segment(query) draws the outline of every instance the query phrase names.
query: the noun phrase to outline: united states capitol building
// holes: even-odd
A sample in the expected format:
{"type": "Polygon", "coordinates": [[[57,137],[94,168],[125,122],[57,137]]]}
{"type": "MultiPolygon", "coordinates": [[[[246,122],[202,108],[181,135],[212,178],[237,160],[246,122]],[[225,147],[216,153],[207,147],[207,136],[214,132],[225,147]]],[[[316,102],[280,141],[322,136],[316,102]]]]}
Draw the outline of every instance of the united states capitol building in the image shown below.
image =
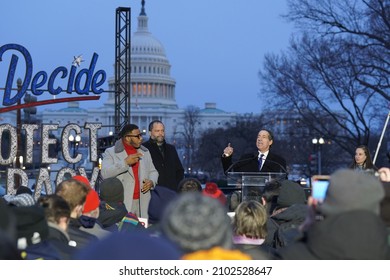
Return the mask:
{"type": "MultiPolygon", "coordinates": [[[[176,145],[180,158],[185,161],[187,151],[187,161],[189,160],[188,149],[186,142],[186,128],[189,124],[185,114],[191,106],[196,109],[196,121],[193,126],[196,133],[192,137],[197,140],[201,136],[203,131],[235,125],[237,113],[222,110],[213,102],[206,102],[203,108],[197,108],[189,104],[184,108],[179,108],[176,99],[176,80],[171,75],[171,66],[163,44],[151,33],[148,27],[149,19],[145,11],[145,7],[143,5],[138,17],[137,30],[131,35],[130,68],[131,77],[130,92],[130,123],[137,124],[141,131],[147,134],[149,122],[158,119],[165,124],[166,139],[168,143],[172,143],[176,145]]],[[[90,103],[83,106],[83,102],[76,101],[64,103],[63,107],[38,107],[37,113],[33,116],[34,121],[22,113],[22,123],[28,123],[49,124],[58,125],[58,130],[51,130],[51,136],[61,139],[62,129],[70,124],[77,124],[81,129],[81,139],[77,143],[77,153],[82,153],[83,161],[73,164],[73,168],[81,166],[92,168],[93,163],[88,161],[89,155],[89,129],[83,129],[86,123],[98,123],[102,125],[98,132],[98,139],[115,138],[115,77],[108,77],[108,84],[106,101],[97,102],[95,107],[90,103]]],[[[34,134],[34,162],[35,169],[39,165],[40,133],[37,129],[34,134]]],[[[16,110],[1,114],[0,122],[13,124],[17,122],[17,115],[16,110]]],[[[72,168],[72,164],[66,163],[59,152],[57,167],[52,166],[53,171],[65,165],[72,168]]],[[[113,143],[99,146],[101,153],[104,147],[113,143]]],[[[196,147],[190,147],[191,151],[195,151],[196,147]]],[[[187,162],[189,172],[191,164],[187,162]]],[[[180,95],[185,95],[185,92],[179,92],[180,95]]],[[[149,139],[148,134],[144,140],[149,139]]]]}
{"type": "MultiPolygon", "coordinates": [[[[130,122],[139,126],[141,131],[148,131],[148,124],[155,119],[161,120],[165,125],[167,141],[173,141],[175,137],[180,139],[186,125],[185,116],[185,108],[179,108],[176,102],[175,79],[170,75],[171,67],[163,45],[148,29],[148,17],[143,6],[138,18],[138,26],[131,39],[131,97],[130,122]]],[[[110,77],[108,83],[109,91],[107,100],[101,107],[91,108],[83,108],[80,102],[71,102],[64,108],[54,110],[47,109],[37,114],[37,118],[46,123],[58,124],[62,127],[70,123],[75,123],[83,127],[85,122],[101,123],[102,127],[99,131],[98,137],[104,137],[110,135],[114,127],[115,96],[114,92],[114,77],[110,77]]],[[[205,103],[204,108],[199,108],[196,127],[197,131],[201,131],[225,126],[235,121],[236,113],[229,113],[217,108],[215,103],[205,103]]]]}

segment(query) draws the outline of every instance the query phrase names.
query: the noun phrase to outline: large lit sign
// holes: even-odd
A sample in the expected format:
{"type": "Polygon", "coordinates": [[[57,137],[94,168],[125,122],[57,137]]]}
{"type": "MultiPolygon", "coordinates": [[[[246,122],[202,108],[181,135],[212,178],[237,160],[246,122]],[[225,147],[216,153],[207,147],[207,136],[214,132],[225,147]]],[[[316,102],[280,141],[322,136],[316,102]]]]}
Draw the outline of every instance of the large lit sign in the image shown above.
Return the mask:
{"type": "MultiPolygon", "coordinates": [[[[5,83],[4,91],[0,113],[31,107],[56,103],[76,101],[95,100],[100,99],[100,95],[103,91],[102,86],[106,80],[106,72],[102,70],[95,70],[99,54],[93,54],[89,67],[78,70],[81,60],[79,56],[76,64],[72,65],[69,69],[63,66],[56,67],[50,74],[41,70],[34,74],[32,56],[26,48],[17,44],[7,44],[0,47],[0,63],[3,63],[3,55],[7,52],[12,52],[5,83]],[[70,94],[76,93],[75,97],[60,98],[31,102],[20,104],[27,91],[36,96],[40,96],[43,92],[47,92],[54,96],[61,93],[70,94]],[[24,70],[18,61],[23,58],[25,65],[25,72],[22,81],[17,90],[12,87],[15,83],[15,74],[24,70]]],[[[28,185],[29,179],[25,169],[16,168],[14,163],[20,149],[18,138],[22,136],[17,134],[17,128],[9,124],[0,123],[0,166],[7,166],[7,193],[12,194],[16,193],[15,184],[15,176],[19,176],[21,180],[21,185],[28,185]],[[8,147],[2,145],[3,134],[9,136],[8,147]],[[4,154],[2,148],[8,149],[4,154]],[[3,154],[8,155],[3,158],[3,154]]],[[[60,129],[57,124],[22,124],[20,128],[25,136],[25,164],[33,163],[34,134],[37,130],[41,130],[40,149],[41,156],[40,163],[46,165],[58,162],[58,158],[50,158],[49,153],[49,147],[56,144],[57,139],[49,138],[51,131],[60,129]]],[[[69,138],[70,132],[81,134],[81,127],[76,124],[69,124],[62,129],[61,138],[62,155],[66,162],[76,164],[82,160],[82,154],[72,155],[69,150],[69,138]]],[[[35,198],[39,197],[44,186],[47,194],[51,194],[54,190],[50,177],[50,170],[46,167],[40,167],[36,178],[35,198]]],[[[98,162],[97,147],[97,131],[103,126],[99,123],[85,123],[84,130],[89,130],[89,161],[98,162]]],[[[76,175],[76,170],[64,166],[57,174],[55,186],[64,179],[65,174],[76,175]]],[[[92,171],[90,182],[93,188],[99,174],[99,168],[95,167],[92,171]]],[[[77,171],[83,176],[87,177],[85,169],[81,166],[77,171]]],[[[0,76],[0,81],[6,77],[0,76]]]]}
{"type": "MultiPolygon", "coordinates": [[[[16,127],[9,124],[0,124],[0,166],[12,166],[17,156],[18,144],[18,138],[22,135],[18,135],[16,127]],[[2,145],[3,134],[8,134],[11,141],[8,141],[8,148],[2,145]],[[8,151],[7,156],[3,158],[2,147],[8,151]]],[[[44,165],[47,164],[54,164],[58,162],[58,157],[53,158],[49,156],[50,145],[57,145],[57,139],[52,139],[49,135],[54,131],[59,129],[58,124],[43,124],[41,128],[40,151],[40,163],[44,165]]],[[[72,154],[69,149],[70,145],[69,140],[70,132],[81,133],[81,127],[76,124],[69,124],[62,129],[61,140],[62,154],[65,161],[72,164],[76,164],[83,159],[81,153],[72,154]]],[[[89,131],[89,137],[88,152],[90,162],[98,162],[97,145],[97,137],[98,131],[101,127],[101,123],[85,123],[84,129],[89,131]]],[[[35,131],[39,129],[38,124],[22,124],[22,131],[26,137],[25,154],[25,164],[31,164],[33,160],[34,141],[33,136],[35,131]]],[[[35,195],[37,199],[40,196],[42,188],[45,187],[46,193],[51,194],[54,188],[50,179],[50,172],[47,167],[39,169],[39,173],[36,180],[35,195]]],[[[26,170],[18,168],[7,168],[7,193],[14,194],[16,192],[14,179],[15,175],[21,177],[22,185],[27,186],[29,179],[26,170]]],[[[57,173],[55,185],[58,185],[64,178],[65,174],[69,174],[73,176],[77,175],[75,170],[68,167],[64,167],[57,173]]],[[[91,186],[94,186],[99,174],[99,167],[94,167],[90,180],[91,186]]],[[[77,171],[83,176],[88,177],[84,168],[80,167],[77,171]]]]}
{"type": "MultiPolygon", "coordinates": [[[[26,69],[21,88],[16,94],[12,96],[12,86],[14,83],[15,73],[18,66],[19,58],[16,54],[12,54],[5,85],[2,105],[10,107],[0,108],[0,113],[30,106],[46,105],[52,103],[68,102],[76,100],[80,100],[80,97],[41,101],[25,104],[27,106],[10,106],[17,104],[23,97],[28,89],[32,94],[38,96],[46,91],[53,95],[57,95],[63,92],[70,94],[74,92],[79,95],[89,95],[91,91],[93,94],[98,95],[103,92],[102,86],[106,80],[106,72],[102,70],[95,71],[96,64],[98,59],[98,54],[94,53],[89,68],[81,69],[77,74],[77,67],[73,64],[69,70],[63,66],[56,67],[50,75],[44,71],[39,71],[33,76],[33,61],[31,56],[27,49],[20,45],[16,44],[7,44],[0,47],[0,63],[2,60],[3,54],[8,51],[18,51],[22,56],[26,65],[26,69]],[[59,80],[66,81],[66,88],[57,85],[59,80]],[[42,88],[47,85],[47,88],[42,88]]],[[[81,100],[98,100],[100,96],[83,97],[81,100]]]]}

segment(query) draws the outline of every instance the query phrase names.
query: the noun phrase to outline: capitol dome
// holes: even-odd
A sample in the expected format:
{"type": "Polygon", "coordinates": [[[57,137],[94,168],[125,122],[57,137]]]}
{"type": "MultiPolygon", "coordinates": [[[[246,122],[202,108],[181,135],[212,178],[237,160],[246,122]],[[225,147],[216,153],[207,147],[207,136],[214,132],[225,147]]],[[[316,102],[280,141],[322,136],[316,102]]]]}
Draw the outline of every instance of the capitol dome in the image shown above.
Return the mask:
{"type": "MultiPolygon", "coordinates": [[[[138,17],[138,24],[137,29],[131,38],[131,97],[131,106],[133,109],[140,108],[154,108],[177,109],[178,107],[175,98],[175,81],[170,75],[171,66],[166,55],[165,49],[161,42],[151,34],[148,29],[148,18],[145,12],[144,2],[143,0],[141,12],[138,17]]],[[[113,93],[109,99],[109,103],[115,102],[113,93]]],[[[111,80],[110,83],[113,87],[115,81],[111,80]]]]}
{"type": "Polygon", "coordinates": [[[133,35],[131,43],[131,55],[136,56],[140,55],[157,56],[161,56],[165,58],[166,58],[165,50],[164,47],[158,39],[154,37],[151,33],[146,30],[140,30],[140,27],[133,35]]]}

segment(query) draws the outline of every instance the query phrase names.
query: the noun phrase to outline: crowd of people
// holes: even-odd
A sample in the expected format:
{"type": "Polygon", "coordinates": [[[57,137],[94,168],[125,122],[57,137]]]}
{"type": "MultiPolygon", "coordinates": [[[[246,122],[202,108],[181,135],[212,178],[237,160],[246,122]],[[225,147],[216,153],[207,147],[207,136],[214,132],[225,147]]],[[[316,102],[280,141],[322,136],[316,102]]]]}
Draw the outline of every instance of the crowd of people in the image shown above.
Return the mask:
{"type": "MultiPolygon", "coordinates": [[[[338,170],[331,174],[325,200],[319,201],[307,194],[299,183],[289,180],[287,176],[277,177],[266,181],[259,196],[254,199],[246,199],[240,190],[228,195],[223,192],[215,182],[207,182],[203,187],[197,178],[184,178],[184,171],[174,146],[165,142],[165,129],[162,121],[152,121],[149,126],[149,140],[143,143],[143,135],[135,124],[125,125],[116,143],[104,152],[101,172],[102,180],[97,191],[91,187],[88,178],[78,175],[63,181],[56,188],[54,194],[41,196],[36,202],[31,189],[20,186],[15,195],[6,195],[0,199],[0,259],[49,259],[80,260],[84,259],[135,260],[237,260],[266,259],[270,260],[321,259],[327,260],[340,259],[390,259],[390,168],[376,168],[372,162],[368,149],[364,146],[357,147],[353,164],[347,168],[338,170]]],[[[256,141],[257,151],[233,161],[233,146],[229,143],[220,157],[224,172],[286,173],[286,161],[270,149],[275,138],[268,129],[260,129],[256,141]]]]}

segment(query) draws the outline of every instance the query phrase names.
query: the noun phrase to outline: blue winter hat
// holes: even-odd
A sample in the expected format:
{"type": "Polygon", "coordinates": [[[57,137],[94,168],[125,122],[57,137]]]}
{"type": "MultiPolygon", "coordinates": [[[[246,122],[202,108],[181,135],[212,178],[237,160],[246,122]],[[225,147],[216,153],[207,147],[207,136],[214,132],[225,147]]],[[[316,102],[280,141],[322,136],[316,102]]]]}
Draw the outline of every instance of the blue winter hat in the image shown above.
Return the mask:
{"type": "Polygon", "coordinates": [[[149,204],[148,213],[148,220],[149,224],[154,224],[158,223],[161,219],[164,210],[169,203],[176,198],[177,194],[176,192],[166,187],[162,186],[156,186],[156,188],[155,189],[151,191],[151,199],[149,204]]]}
{"type": "Polygon", "coordinates": [[[110,234],[107,238],[97,241],[91,243],[81,250],[76,259],[85,260],[179,260],[182,255],[181,251],[174,244],[163,237],[152,235],[146,231],[136,231],[138,230],[130,232],[119,232],[110,234]]]}

